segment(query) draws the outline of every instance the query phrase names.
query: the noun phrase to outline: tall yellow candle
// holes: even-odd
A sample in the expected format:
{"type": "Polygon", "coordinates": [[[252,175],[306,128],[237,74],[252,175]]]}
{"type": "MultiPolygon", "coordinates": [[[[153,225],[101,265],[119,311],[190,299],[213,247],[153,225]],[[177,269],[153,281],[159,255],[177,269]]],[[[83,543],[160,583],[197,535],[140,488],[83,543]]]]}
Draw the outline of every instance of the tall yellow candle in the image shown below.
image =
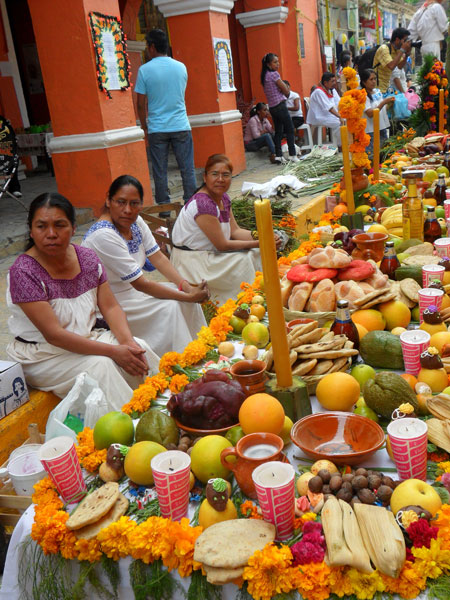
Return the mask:
{"type": "Polygon", "coordinates": [[[350,159],[349,147],[348,140],[348,134],[347,125],[340,126],[341,137],[341,141],[343,160],[344,174],[344,178],[346,193],[346,199],[348,211],[348,214],[353,215],[355,210],[352,181],[350,159]]]}
{"type": "Polygon", "coordinates": [[[373,129],[374,133],[373,146],[373,172],[374,180],[379,180],[379,166],[380,144],[379,109],[375,108],[373,111],[373,129]]]}
{"type": "Polygon", "coordinates": [[[278,387],[291,387],[293,383],[292,374],[289,357],[289,349],[281,295],[281,289],[278,270],[275,241],[274,240],[270,199],[255,200],[255,213],[260,245],[260,250],[263,268],[264,284],[268,313],[270,333],[278,387]]]}
{"type": "Polygon", "coordinates": [[[438,132],[443,133],[445,128],[444,119],[444,89],[440,89],[439,92],[439,127],[438,132]]]}

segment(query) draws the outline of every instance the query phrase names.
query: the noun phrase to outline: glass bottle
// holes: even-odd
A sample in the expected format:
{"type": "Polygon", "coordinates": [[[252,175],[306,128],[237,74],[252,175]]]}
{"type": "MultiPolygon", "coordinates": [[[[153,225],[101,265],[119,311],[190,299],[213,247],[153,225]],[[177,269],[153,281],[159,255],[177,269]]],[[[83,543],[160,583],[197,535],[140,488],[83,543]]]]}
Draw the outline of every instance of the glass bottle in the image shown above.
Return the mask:
{"type": "Polygon", "coordinates": [[[424,227],[424,241],[433,244],[436,239],[442,237],[441,227],[436,217],[435,210],[434,206],[427,206],[427,213],[425,222],[424,227]]]}
{"type": "Polygon", "coordinates": [[[408,187],[408,193],[403,202],[402,208],[403,224],[403,240],[414,239],[418,239],[423,241],[423,211],[422,202],[417,194],[417,180],[423,178],[423,172],[419,170],[410,170],[405,172],[403,176],[408,187]]]}
{"type": "Polygon", "coordinates": [[[443,206],[446,199],[446,191],[445,174],[440,172],[439,176],[438,181],[436,185],[434,193],[434,197],[438,206],[443,206]]]}
{"type": "Polygon", "coordinates": [[[387,241],[385,245],[384,257],[383,258],[380,265],[380,269],[382,273],[387,274],[390,279],[395,279],[395,270],[400,267],[400,263],[397,257],[393,241],[387,241]]]}
{"type": "Polygon", "coordinates": [[[356,326],[350,316],[349,305],[347,300],[338,300],[337,302],[336,317],[330,329],[335,335],[344,334],[346,335],[348,339],[354,343],[354,348],[359,350],[359,335],[356,326]]]}
{"type": "Polygon", "coordinates": [[[443,166],[445,166],[449,171],[450,173],[450,154],[448,151],[444,156],[443,166]]]}

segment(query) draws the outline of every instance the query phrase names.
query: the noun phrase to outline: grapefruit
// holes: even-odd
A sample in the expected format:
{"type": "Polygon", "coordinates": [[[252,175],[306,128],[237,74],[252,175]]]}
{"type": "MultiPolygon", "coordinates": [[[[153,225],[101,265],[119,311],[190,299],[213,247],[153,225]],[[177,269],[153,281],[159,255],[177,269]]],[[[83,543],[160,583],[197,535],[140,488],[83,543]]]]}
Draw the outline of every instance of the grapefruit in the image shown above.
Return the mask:
{"type": "Polygon", "coordinates": [[[326,410],[335,411],[350,411],[359,398],[361,393],[360,386],[357,380],[349,374],[341,372],[336,372],[324,376],[319,383],[316,390],[316,395],[319,402],[326,410]]]}
{"type": "Polygon", "coordinates": [[[439,352],[439,354],[442,354],[442,349],[445,344],[450,344],[450,332],[446,331],[442,331],[433,334],[430,339],[430,344],[428,345],[435,347],[439,352]]]}
{"type": "Polygon", "coordinates": [[[95,448],[99,450],[107,448],[113,443],[117,443],[129,446],[133,443],[134,435],[134,427],[133,422],[130,416],[120,411],[112,411],[99,418],[94,427],[93,435],[95,448]]]}
{"type": "Polygon", "coordinates": [[[221,452],[226,448],[232,446],[231,442],[224,437],[219,435],[207,435],[196,442],[191,451],[191,469],[196,477],[205,485],[209,479],[219,477],[227,480],[231,476],[231,471],[223,465],[220,459],[221,452]]]}
{"type": "Polygon", "coordinates": [[[260,349],[265,347],[269,341],[269,332],[267,326],[262,323],[258,322],[253,322],[246,324],[242,331],[242,337],[244,341],[247,345],[254,345],[260,349]]]}
{"type": "Polygon", "coordinates": [[[264,432],[273,433],[279,435],[282,430],[285,423],[285,415],[283,407],[279,401],[271,395],[264,393],[257,393],[246,398],[240,408],[239,413],[239,422],[245,434],[264,432]]]}
{"type": "Polygon", "coordinates": [[[391,330],[397,327],[402,327],[406,328],[409,324],[411,320],[411,313],[408,307],[403,302],[396,300],[392,300],[387,302],[381,303],[378,307],[379,312],[382,314],[386,322],[386,329],[391,330]]]}
{"type": "Polygon", "coordinates": [[[378,311],[374,309],[362,309],[354,312],[351,316],[351,318],[355,324],[359,324],[363,326],[367,331],[380,330],[385,330],[386,322],[384,316],[378,311]]]}
{"type": "Polygon", "coordinates": [[[154,483],[151,465],[151,461],[154,456],[162,452],[167,451],[165,447],[155,442],[149,441],[142,441],[135,444],[129,449],[124,462],[124,470],[126,475],[135,483],[139,485],[148,486],[154,483]]]}

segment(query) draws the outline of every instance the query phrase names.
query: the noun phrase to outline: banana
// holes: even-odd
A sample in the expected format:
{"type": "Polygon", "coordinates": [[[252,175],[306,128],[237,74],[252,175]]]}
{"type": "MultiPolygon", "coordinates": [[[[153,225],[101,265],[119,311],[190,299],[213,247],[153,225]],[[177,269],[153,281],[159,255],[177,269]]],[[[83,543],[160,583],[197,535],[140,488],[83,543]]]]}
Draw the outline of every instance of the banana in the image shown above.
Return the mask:
{"type": "Polygon", "coordinates": [[[389,229],[392,228],[398,227],[402,225],[402,213],[398,213],[393,215],[387,220],[383,223],[383,226],[389,229]]]}
{"type": "Polygon", "coordinates": [[[396,227],[394,228],[388,229],[390,235],[398,236],[399,237],[403,237],[403,227],[396,227]]]}
{"type": "Polygon", "coordinates": [[[389,221],[393,216],[397,216],[402,214],[402,207],[396,208],[397,204],[395,207],[391,207],[382,213],[380,222],[384,225],[386,221],[389,221]]]}

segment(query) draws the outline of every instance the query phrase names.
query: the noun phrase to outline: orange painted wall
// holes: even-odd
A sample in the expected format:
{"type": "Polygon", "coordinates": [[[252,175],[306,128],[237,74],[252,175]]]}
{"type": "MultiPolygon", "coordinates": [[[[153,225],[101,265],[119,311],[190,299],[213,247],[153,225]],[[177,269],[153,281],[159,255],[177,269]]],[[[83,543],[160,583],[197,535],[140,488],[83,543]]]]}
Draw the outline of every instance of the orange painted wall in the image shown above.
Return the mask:
{"type": "Polygon", "coordinates": [[[317,6],[315,2],[305,2],[300,0],[296,0],[297,6],[308,19],[298,15],[297,20],[303,24],[305,46],[305,57],[301,63],[301,73],[304,96],[310,96],[310,90],[312,86],[318,84],[322,75],[322,64],[321,60],[319,39],[316,25],[315,24],[318,17],[317,6]]]}

